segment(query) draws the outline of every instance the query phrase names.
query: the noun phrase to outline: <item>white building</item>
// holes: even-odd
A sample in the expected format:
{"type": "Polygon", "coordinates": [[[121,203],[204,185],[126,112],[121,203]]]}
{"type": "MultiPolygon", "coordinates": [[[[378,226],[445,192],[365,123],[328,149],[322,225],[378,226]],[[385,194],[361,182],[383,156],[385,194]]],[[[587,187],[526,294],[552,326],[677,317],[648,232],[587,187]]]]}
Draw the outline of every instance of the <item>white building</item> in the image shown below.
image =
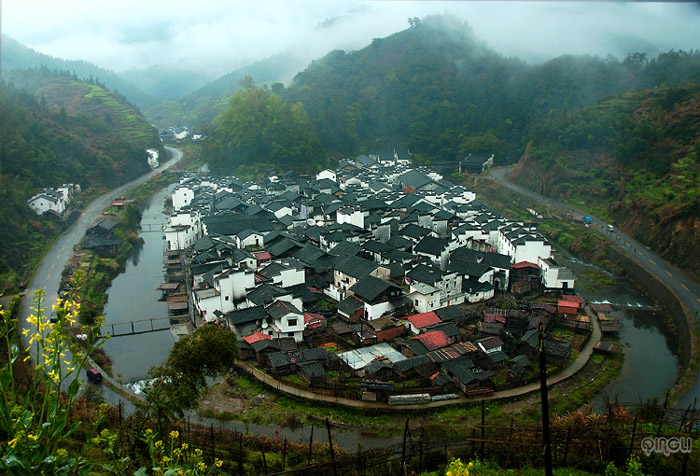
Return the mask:
{"type": "Polygon", "coordinates": [[[194,198],[195,192],[193,188],[186,186],[179,186],[173,191],[172,196],[172,201],[174,210],[178,211],[190,205],[190,204],[194,198]]]}
{"type": "Polygon", "coordinates": [[[66,209],[66,202],[63,193],[57,190],[47,188],[41,193],[34,196],[28,200],[28,204],[33,211],[39,215],[49,212],[59,216],[62,216],[66,209]]]}
{"type": "Polygon", "coordinates": [[[329,169],[325,169],[317,174],[316,176],[316,180],[328,179],[333,181],[337,183],[337,179],[336,172],[329,169]]]}
{"type": "Polygon", "coordinates": [[[540,266],[542,275],[542,282],[545,287],[549,289],[558,289],[563,290],[570,289],[574,289],[575,285],[575,277],[571,270],[557,264],[552,258],[548,259],[541,259],[536,263],[540,266]]]}

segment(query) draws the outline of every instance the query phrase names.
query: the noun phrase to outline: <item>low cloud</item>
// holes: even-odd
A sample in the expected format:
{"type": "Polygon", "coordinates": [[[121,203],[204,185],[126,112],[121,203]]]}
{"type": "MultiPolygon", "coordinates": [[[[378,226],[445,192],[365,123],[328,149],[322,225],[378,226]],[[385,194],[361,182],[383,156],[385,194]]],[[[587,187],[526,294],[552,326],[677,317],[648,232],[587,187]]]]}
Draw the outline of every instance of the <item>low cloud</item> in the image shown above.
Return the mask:
{"type": "Polygon", "coordinates": [[[83,59],[117,71],[146,68],[157,64],[208,72],[213,77],[278,53],[292,51],[309,59],[322,56],[332,49],[355,50],[369,44],[373,38],[386,36],[408,27],[407,18],[448,12],[469,23],[477,36],[503,55],[520,57],[530,62],[540,62],[565,53],[606,55],[611,54],[621,59],[630,52],[643,51],[652,55],[671,49],[699,49],[700,39],[697,30],[700,9],[696,4],[670,3],[541,2],[381,2],[308,0],[302,1],[265,0],[256,2],[232,2],[228,0],[203,0],[196,2],[153,0],[121,0],[117,2],[96,2],[92,0],[8,0],[3,3],[3,32],[40,52],[67,59],[83,59]]]}

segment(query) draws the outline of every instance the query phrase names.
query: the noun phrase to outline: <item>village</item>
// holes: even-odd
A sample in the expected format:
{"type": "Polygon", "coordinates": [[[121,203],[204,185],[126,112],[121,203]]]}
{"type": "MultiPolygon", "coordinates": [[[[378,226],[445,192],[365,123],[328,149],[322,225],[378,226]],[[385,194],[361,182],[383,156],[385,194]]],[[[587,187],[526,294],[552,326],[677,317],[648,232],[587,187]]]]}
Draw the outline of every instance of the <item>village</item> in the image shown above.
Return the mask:
{"type": "MultiPolygon", "coordinates": [[[[217,325],[236,332],[241,358],[279,381],[321,394],[401,404],[458,398],[457,391],[469,397],[489,396],[495,391],[522,386],[535,380],[539,327],[544,329],[544,347],[551,372],[568,366],[591,337],[591,316],[599,318],[604,332],[617,333],[620,319],[608,305],[588,305],[575,292],[575,275],[557,262],[552,246],[538,230],[536,224],[508,219],[477,200],[475,194],[425,167],[411,168],[410,152],[391,149],[341,161],[335,171],[323,170],[313,180],[274,176],[262,183],[189,174],[182,177],[171,193],[172,211],[164,233],[166,280],[161,287],[172,317],[189,318],[194,326],[217,325]]],[[[459,171],[482,172],[492,163],[492,155],[465,158],[459,171]]],[[[600,342],[596,349],[615,352],[616,347],[600,342]]]]}

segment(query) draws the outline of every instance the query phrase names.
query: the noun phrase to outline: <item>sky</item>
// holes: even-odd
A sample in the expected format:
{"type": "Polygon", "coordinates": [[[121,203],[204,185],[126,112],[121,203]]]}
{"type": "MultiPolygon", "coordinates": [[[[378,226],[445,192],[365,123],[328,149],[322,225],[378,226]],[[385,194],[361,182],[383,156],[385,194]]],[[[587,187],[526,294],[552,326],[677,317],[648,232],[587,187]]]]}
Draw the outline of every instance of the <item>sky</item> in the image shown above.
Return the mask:
{"type": "Polygon", "coordinates": [[[408,27],[408,18],[448,12],[470,24],[475,34],[504,56],[517,56],[531,63],[541,62],[563,54],[594,54],[604,57],[610,54],[622,60],[628,53],[642,51],[652,56],[671,49],[700,49],[700,5],[692,3],[602,2],[448,1],[270,0],[246,1],[234,0],[2,0],[2,32],[37,51],[64,59],[83,59],[117,72],[159,65],[206,72],[214,77],[281,52],[295,51],[310,59],[321,57],[333,49],[354,50],[364,47],[377,37],[384,37],[408,27]]]}

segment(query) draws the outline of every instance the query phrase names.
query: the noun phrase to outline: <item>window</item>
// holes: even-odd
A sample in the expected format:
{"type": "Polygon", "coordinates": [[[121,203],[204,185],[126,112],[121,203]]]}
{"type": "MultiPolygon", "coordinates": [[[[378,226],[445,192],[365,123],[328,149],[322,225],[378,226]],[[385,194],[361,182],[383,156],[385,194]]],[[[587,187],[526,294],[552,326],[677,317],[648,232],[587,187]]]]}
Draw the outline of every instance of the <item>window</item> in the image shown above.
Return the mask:
{"type": "Polygon", "coordinates": [[[287,332],[287,337],[294,337],[294,334],[296,333],[292,332],[287,332]]]}
{"type": "Polygon", "coordinates": [[[225,301],[229,301],[229,296],[227,296],[229,295],[225,296],[225,301]]]}
{"type": "Polygon", "coordinates": [[[293,318],[288,319],[288,325],[291,327],[295,327],[297,324],[297,319],[295,318],[293,318]]]}

